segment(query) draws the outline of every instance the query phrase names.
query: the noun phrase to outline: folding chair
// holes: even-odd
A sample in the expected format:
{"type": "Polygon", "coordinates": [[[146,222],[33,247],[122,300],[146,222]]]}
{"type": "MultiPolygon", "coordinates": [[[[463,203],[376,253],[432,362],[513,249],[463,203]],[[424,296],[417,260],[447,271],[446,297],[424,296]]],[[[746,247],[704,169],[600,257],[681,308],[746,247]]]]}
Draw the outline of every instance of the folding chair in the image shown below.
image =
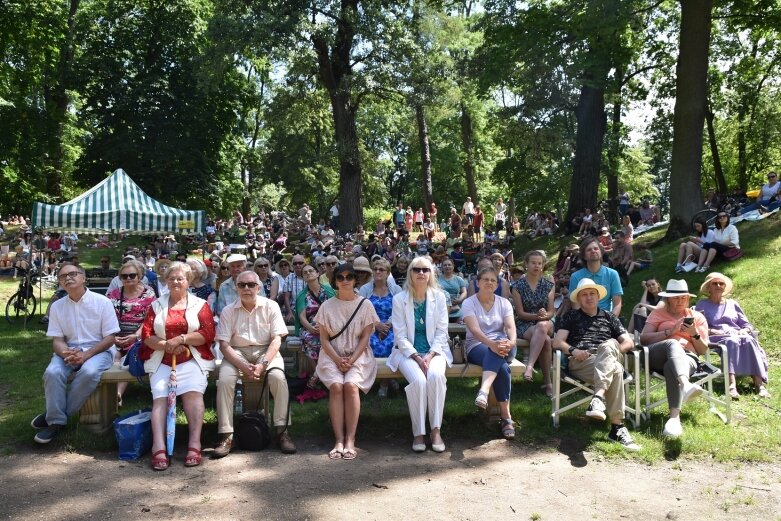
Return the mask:
{"type": "MultiPolygon", "coordinates": [[[[690,378],[691,382],[700,385],[703,389],[703,397],[709,402],[709,411],[718,416],[725,424],[729,424],[731,420],[731,398],[727,395],[728,379],[728,355],[726,346],[714,343],[709,343],[708,348],[704,356],[704,362],[700,361],[697,370],[690,378]],[[723,398],[719,398],[714,392],[714,381],[723,377],[724,387],[723,398]],[[711,363],[711,353],[719,356],[721,363],[720,367],[711,363]],[[722,407],[724,412],[720,411],[717,407],[722,407]]],[[[643,416],[646,421],[650,420],[651,410],[667,403],[666,392],[664,398],[652,402],[651,394],[660,389],[665,391],[665,379],[664,375],[650,370],[649,357],[649,350],[647,346],[642,346],[645,372],[644,401],[643,416]]]]}
{"type": "MultiPolygon", "coordinates": [[[[594,392],[594,386],[576,378],[567,371],[568,359],[562,351],[556,350],[553,357],[553,385],[552,410],[551,415],[554,428],[559,428],[559,416],[563,413],[590,403],[594,392]],[[562,399],[583,392],[584,396],[577,398],[575,401],[562,406],[562,399]],[[572,386],[572,387],[562,392],[562,382],[572,386]]],[[[638,348],[624,354],[622,363],[624,367],[624,390],[625,398],[624,411],[630,415],[626,417],[635,429],[639,427],[642,419],[640,380],[640,356],[638,348]],[[631,399],[634,403],[630,406],[626,403],[631,399]]]]}

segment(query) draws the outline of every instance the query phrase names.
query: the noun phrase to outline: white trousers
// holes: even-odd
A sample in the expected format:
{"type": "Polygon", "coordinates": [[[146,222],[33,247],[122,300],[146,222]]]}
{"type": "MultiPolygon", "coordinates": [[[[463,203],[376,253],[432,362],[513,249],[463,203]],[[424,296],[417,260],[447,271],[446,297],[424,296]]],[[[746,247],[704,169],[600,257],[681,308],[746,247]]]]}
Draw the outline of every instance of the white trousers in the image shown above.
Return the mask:
{"type": "Polygon", "coordinates": [[[441,428],[447,386],[445,373],[447,365],[445,357],[439,355],[433,357],[430,363],[427,375],[424,375],[417,362],[410,358],[404,358],[399,365],[399,369],[405,378],[409,382],[405,389],[412,424],[413,436],[421,436],[426,434],[426,427],[425,422],[427,409],[430,428],[441,428]]]}

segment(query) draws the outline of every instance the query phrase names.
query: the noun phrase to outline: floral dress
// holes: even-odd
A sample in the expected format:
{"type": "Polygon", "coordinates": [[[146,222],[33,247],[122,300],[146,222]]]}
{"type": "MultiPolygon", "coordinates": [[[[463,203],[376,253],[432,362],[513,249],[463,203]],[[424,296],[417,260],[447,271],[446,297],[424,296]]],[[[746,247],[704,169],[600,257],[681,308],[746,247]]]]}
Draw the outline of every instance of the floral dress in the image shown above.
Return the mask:
{"type": "MultiPolygon", "coordinates": [[[[301,338],[303,351],[311,360],[318,360],[321,345],[319,334],[312,333],[302,327],[298,336],[301,338]]],[[[315,317],[322,303],[329,299],[322,285],[316,300],[311,290],[306,289],[305,304],[305,314],[310,324],[315,325],[315,317]]]]}
{"type": "MultiPolygon", "coordinates": [[[[547,309],[548,301],[548,295],[555,284],[546,278],[540,278],[534,291],[533,292],[526,278],[524,277],[511,284],[511,288],[516,290],[520,296],[524,311],[528,313],[534,313],[541,308],[547,309]]],[[[537,321],[530,321],[516,320],[517,337],[522,338],[527,329],[535,325],[537,321]]]]}
{"type": "MultiPolygon", "coordinates": [[[[376,331],[370,336],[370,346],[376,358],[385,358],[390,356],[394,343],[394,333],[392,328],[382,339],[376,331]]],[[[373,306],[381,322],[385,323],[389,321],[392,313],[392,304],[393,296],[389,293],[381,297],[373,294],[369,296],[369,300],[373,306]]]]}

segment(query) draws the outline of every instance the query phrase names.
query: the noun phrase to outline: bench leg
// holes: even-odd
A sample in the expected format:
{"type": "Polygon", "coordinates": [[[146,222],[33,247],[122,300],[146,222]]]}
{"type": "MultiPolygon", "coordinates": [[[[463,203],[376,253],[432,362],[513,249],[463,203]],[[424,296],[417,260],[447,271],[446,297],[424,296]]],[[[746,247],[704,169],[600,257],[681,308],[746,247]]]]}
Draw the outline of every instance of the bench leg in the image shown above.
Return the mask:
{"type": "Polygon", "coordinates": [[[500,418],[500,409],[494,392],[492,386],[489,392],[487,403],[487,406],[484,412],[484,418],[487,423],[495,423],[499,422],[500,418]]]}
{"type": "Polygon", "coordinates": [[[90,429],[99,432],[104,432],[110,429],[113,420],[117,413],[117,386],[116,382],[102,382],[82,407],[80,411],[80,423],[90,429]]]}

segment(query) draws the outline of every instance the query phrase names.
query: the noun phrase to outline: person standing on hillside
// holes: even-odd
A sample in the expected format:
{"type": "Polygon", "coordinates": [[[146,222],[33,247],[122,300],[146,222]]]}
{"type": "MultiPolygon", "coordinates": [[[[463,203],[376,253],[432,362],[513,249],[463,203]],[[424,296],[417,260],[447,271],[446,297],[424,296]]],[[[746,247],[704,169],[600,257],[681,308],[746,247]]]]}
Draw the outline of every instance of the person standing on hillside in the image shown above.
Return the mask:
{"type": "Polygon", "coordinates": [[[468,224],[473,224],[475,206],[471,199],[471,197],[467,197],[465,201],[462,206],[462,216],[466,218],[468,224]]]}

